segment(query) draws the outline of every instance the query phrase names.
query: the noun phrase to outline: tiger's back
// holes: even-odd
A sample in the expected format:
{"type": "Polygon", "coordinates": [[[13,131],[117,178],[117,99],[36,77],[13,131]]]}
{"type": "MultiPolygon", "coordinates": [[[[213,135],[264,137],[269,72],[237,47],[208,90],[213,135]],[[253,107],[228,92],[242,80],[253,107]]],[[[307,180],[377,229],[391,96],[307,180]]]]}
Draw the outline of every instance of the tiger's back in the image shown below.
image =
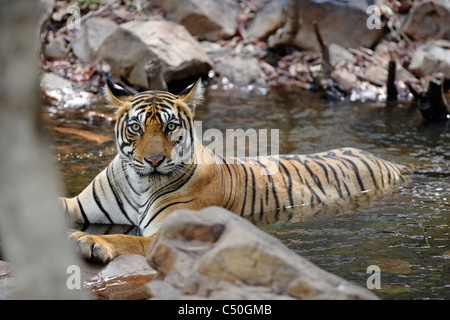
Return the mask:
{"type": "Polygon", "coordinates": [[[240,192],[235,192],[236,198],[221,206],[243,216],[260,216],[266,212],[272,212],[292,208],[300,207],[304,209],[314,207],[318,205],[331,203],[337,200],[377,191],[388,191],[396,184],[405,180],[405,174],[409,171],[409,167],[390,162],[358,149],[352,148],[343,148],[320,153],[304,155],[285,155],[269,157],[264,164],[262,159],[251,158],[230,160],[235,170],[229,172],[227,184],[230,188],[233,184],[240,192]],[[277,166],[277,170],[271,173],[267,167],[271,164],[277,166]]]}

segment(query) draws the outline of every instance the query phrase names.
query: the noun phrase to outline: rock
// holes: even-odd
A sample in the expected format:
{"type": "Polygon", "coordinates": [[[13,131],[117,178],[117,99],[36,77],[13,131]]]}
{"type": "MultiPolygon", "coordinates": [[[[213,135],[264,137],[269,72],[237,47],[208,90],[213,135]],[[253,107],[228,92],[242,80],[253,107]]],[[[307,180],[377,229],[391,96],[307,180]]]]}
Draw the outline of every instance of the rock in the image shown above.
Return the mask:
{"type": "Polygon", "coordinates": [[[426,44],[419,47],[415,52],[412,58],[409,66],[409,70],[413,73],[418,76],[423,76],[428,75],[439,72],[443,73],[446,79],[450,79],[450,41],[442,40],[438,40],[434,41],[431,41],[426,44]]]}
{"type": "Polygon", "coordinates": [[[161,1],[157,2],[166,10],[167,18],[184,26],[191,34],[196,36],[201,40],[215,41],[232,37],[236,32],[238,21],[239,6],[237,0],[223,0],[219,1],[213,0],[183,0],[161,1]]]}
{"type": "Polygon", "coordinates": [[[289,0],[266,0],[261,2],[255,13],[254,18],[250,22],[248,26],[247,33],[248,37],[253,38],[264,40],[268,38],[272,34],[279,28],[282,27],[285,20],[285,16],[283,10],[289,5],[289,0]]]}
{"type": "Polygon", "coordinates": [[[157,272],[154,269],[150,268],[145,258],[140,255],[120,255],[115,258],[105,265],[90,263],[85,263],[82,268],[83,283],[83,287],[90,289],[96,298],[104,300],[130,300],[147,299],[148,297],[144,290],[144,284],[152,280],[157,272]]]}
{"type": "Polygon", "coordinates": [[[56,36],[52,41],[45,45],[44,52],[44,54],[46,58],[55,59],[62,59],[66,56],[68,52],[67,48],[67,44],[65,40],[64,40],[62,36],[56,36]]]}
{"type": "Polygon", "coordinates": [[[214,207],[197,211],[181,210],[173,213],[166,218],[158,237],[152,245],[147,256],[150,265],[158,271],[155,279],[146,285],[146,290],[154,299],[194,299],[198,298],[223,299],[374,299],[378,298],[367,290],[357,286],[323,270],[291,251],[278,240],[259,229],[248,221],[222,208],[214,207]]]}
{"type": "Polygon", "coordinates": [[[45,73],[41,76],[40,83],[41,93],[46,101],[54,105],[62,105],[66,107],[77,107],[93,103],[97,100],[96,96],[92,93],[80,90],[70,81],[55,74],[51,73],[45,73]]]}
{"type": "Polygon", "coordinates": [[[415,2],[409,13],[407,20],[403,27],[403,32],[418,41],[424,42],[431,39],[445,39],[450,40],[450,2],[447,0],[426,0],[428,1],[415,2]]]}
{"type": "Polygon", "coordinates": [[[221,78],[223,83],[226,84],[231,83],[233,86],[246,87],[250,89],[253,87],[259,87],[266,88],[266,75],[261,68],[257,58],[242,56],[229,56],[224,58],[216,65],[215,69],[221,78]]]}
{"type": "Polygon", "coordinates": [[[355,74],[344,68],[340,68],[342,69],[336,69],[331,73],[331,77],[345,92],[349,93],[357,86],[358,80],[357,76],[355,74]]]}
{"type": "Polygon", "coordinates": [[[375,65],[371,65],[366,68],[364,72],[364,75],[368,81],[378,85],[385,85],[387,80],[388,72],[386,69],[380,66],[375,65]]]}
{"type": "Polygon", "coordinates": [[[382,29],[368,29],[367,24],[368,14],[366,13],[367,7],[373,3],[369,0],[362,1],[358,0],[339,1],[327,0],[305,0],[300,3],[300,9],[299,17],[301,21],[300,28],[295,37],[294,44],[303,49],[314,50],[320,52],[320,47],[314,31],[313,23],[316,21],[323,39],[326,45],[334,43],[347,48],[355,48],[359,46],[371,48],[382,34],[382,29]]]}
{"type": "MultiPolygon", "coordinates": [[[[148,89],[152,87],[148,80],[149,76],[146,71],[147,65],[161,63],[159,70],[162,74],[163,80],[167,83],[192,77],[198,77],[203,74],[207,74],[212,66],[212,62],[202,49],[200,45],[183,26],[169,21],[162,21],[152,20],[147,22],[132,21],[122,24],[105,39],[99,51],[100,56],[111,65],[112,72],[118,78],[123,78],[133,85],[148,89]]],[[[159,75],[150,74],[150,78],[159,79],[159,75]]]]}
{"type": "Polygon", "coordinates": [[[71,42],[73,52],[81,61],[88,62],[94,62],[98,57],[98,51],[106,38],[112,33],[113,33],[118,26],[114,21],[109,18],[93,17],[83,22],[81,28],[76,31],[74,39],[71,42]]]}
{"type": "Polygon", "coordinates": [[[337,44],[333,43],[331,43],[328,48],[329,54],[329,60],[332,67],[335,67],[338,63],[342,61],[347,62],[351,64],[355,64],[356,63],[356,59],[352,53],[350,51],[343,47],[337,44]]]}

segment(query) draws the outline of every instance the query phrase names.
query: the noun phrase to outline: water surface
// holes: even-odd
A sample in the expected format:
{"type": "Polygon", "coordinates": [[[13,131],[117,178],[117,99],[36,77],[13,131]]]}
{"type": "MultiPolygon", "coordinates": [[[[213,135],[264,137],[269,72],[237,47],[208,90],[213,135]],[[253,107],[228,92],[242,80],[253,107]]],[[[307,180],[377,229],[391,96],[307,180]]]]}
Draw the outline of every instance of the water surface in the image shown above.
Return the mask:
{"type": "MultiPolygon", "coordinates": [[[[326,270],[366,287],[368,265],[378,265],[381,269],[381,289],[373,291],[380,297],[386,299],[450,299],[450,242],[449,238],[450,196],[450,124],[423,125],[418,111],[407,102],[401,102],[388,105],[382,102],[366,103],[343,101],[327,101],[317,94],[310,92],[270,91],[266,96],[256,95],[234,91],[207,90],[205,103],[196,109],[196,119],[202,121],[202,129],[216,128],[223,131],[227,129],[279,129],[279,149],[281,154],[296,153],[313,153],[346,146],[360,148],[392,161],[402,163],[427,164],[413,175],[411,181],[400,186],[392,193],[373,199],[362,198],[354,201],[351,206],[343,206],[331,209],[331,214],[318,214],[310,219],[293,223],[266,224],[261,227],[277,237],[291,249],[326,270]]],[[[73,128],[113,137],[113,122],[92,116],[92,112],[111,114],[113,110],[101,105],[93,105],[77,108],[44,107],[45,128],[49,134],[49,143],[62,178],[61,184],[69,197],[78,194],[109,162],[114,156],[116,151],[113,141],[100,144],[75,135],[55,131],[55,127],[73,128]]]]}

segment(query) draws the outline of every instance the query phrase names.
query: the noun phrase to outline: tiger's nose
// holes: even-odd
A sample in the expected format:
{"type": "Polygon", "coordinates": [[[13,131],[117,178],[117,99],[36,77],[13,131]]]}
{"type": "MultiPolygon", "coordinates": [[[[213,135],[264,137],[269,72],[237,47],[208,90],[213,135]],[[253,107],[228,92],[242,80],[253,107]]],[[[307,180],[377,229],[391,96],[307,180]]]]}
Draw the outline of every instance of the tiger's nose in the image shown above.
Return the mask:
{"type": "Polygon", "coordinates": [[[143,158],[154,167],[156,167],[158,166],[164,161],[165,157],[160,156],[158,157],[149,157],[143,158]]]}

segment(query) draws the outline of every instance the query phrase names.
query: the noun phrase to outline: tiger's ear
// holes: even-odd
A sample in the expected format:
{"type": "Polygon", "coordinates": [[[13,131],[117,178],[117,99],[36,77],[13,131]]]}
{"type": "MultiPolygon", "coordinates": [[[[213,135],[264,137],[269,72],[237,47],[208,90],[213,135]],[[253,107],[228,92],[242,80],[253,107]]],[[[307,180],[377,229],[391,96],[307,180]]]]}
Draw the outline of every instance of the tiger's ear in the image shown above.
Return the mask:
{"type": "Polygon", "coordinates": [[[203,100],[204,96],[204,88],[202,84],[201,78],[199,78],[196,83],[193,84],[189,86],[180,93],[179,93],[178,97],[179,97],[181,101],[188,105],[188,106],[194,114],[195,108],[196,106],[200,104],[203,100]]]}
{"type": "Polygon", "coordinates": [[[133,95],[119,85],[113,83],[111,80],[107,79],[105,88],[104,92],[106,97],[110,103],[117,107],[121,107],[128,106],[128,102],[130,102],[133,96],[133,95]]]}

